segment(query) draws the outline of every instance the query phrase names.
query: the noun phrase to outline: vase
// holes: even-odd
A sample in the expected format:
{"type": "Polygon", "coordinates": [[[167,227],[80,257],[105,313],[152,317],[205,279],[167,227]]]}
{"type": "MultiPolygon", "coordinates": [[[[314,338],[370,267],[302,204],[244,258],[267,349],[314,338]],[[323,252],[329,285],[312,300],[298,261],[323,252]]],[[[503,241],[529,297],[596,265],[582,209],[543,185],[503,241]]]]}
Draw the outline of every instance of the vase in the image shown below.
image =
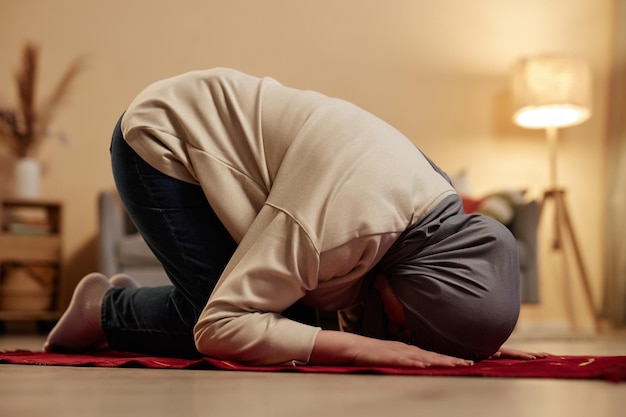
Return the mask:
{"type": "Polygon", "coordinates": [[[26,157],[18,160],[15,169],[15,175],[14,192],[17,197],[26,198],[37,198],[40,194],[40,182],[41,170],[39,161],[33,158],[26,157]]]}

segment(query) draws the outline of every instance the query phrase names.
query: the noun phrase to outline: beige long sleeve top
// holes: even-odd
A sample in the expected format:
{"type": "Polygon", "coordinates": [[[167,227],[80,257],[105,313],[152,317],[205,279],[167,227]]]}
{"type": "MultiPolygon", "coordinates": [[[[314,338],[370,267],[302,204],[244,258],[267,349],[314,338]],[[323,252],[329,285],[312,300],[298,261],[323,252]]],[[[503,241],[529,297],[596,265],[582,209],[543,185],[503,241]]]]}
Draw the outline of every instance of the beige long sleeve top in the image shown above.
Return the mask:
{"type": "Polygon", "coordinates": [[[197,348],[207,355],[249,363],[265,364],[308,361],[319,329],[284,318],[280,312],[299,300],[321,309],[332,310],[345,307],[354,302],[363,279],[381,258],[402,231],[419,220],[434,206],[454,190],[410,141],[394,128],[355,105],[314,92],[288,88],[269,78],[256,78],[231,69],[218,69],[191,72],[155,83],[140,93],[127,109],[122,122],[122,130],[126,141],[144,160],[165,174],[201,186],[215,212],[239,245],[207,303],[194,329],[197,348]]]}

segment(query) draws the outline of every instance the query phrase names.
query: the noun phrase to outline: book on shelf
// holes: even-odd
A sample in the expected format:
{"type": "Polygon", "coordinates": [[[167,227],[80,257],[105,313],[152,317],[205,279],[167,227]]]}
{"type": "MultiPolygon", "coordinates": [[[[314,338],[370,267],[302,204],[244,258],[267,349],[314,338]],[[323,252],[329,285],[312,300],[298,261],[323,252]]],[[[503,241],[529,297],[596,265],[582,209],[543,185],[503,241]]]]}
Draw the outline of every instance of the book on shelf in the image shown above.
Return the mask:
{"type": "Polygon", "coordinates": [[[9,209],[5,208],[2,221],[4,230],[9,233],[23,235],[31,235],[44,236],[52,234],[53,230],[53,226],[47,211],[40,207],[16,207],[9,209]]]}
{"type": "Polygon", "coordinates": [[[52,233],[52,229],[50,223],[40,223],[18,222],[12,222],[7,225],[7,232],[14,234],[20,235],[43,236],[47,236],[52,233]]]}

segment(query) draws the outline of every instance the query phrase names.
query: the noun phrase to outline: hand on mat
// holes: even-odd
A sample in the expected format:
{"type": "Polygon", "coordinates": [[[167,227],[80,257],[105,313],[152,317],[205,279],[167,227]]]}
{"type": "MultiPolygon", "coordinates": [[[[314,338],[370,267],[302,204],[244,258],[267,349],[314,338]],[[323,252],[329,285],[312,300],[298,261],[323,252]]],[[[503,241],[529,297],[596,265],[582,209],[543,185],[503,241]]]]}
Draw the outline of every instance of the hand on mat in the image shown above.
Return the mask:
{"type": "Polygon", "coordinates": [[[526,352],[510,348],[505,347],[501,347],[495,354],[487,359],[508,359],[527,360],[531,360],[543,358],[550,356],[548,353],[534,353],[526,352]]]}
{"type": "Polygon", "coordinates": [[[415,346],[409,345],[401,342],[375,339],[370,339],[371,343],[366,343],[360,351],[354,358],[353,365],[376,365],[396,367],[422,368],[431,367],[463,367],[473,365],[473,361],[453,357],[421,349],[415,346]]]}
{"type": "Polygon", "coordinates": [[[375,339],[350,333],[323,330],[318,334],[310,360],[310,364],[348,364],[358,366],[370,366],[416,368],[437,367],[450,367],[469,366],[473,365],[473,361],[461,359],[423,350],[415,346],[409,345],[401,342],[375,339]]]}

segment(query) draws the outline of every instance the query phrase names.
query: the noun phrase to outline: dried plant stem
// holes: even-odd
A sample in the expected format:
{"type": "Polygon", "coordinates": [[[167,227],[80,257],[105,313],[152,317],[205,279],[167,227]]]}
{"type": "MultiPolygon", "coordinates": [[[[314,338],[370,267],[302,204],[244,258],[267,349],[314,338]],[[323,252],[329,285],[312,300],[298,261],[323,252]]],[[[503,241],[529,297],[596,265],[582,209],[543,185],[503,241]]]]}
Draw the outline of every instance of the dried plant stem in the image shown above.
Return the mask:
{"type": "Polygon", "coordinates": [[[83,69],[83,59],[74,60],[56,85],[52,92],[43,102],[38,110],[36,103],[36,86],[39,56],[39,48],[31,43],[27,43],[23,49],[22,66],[15,75],[18,96],[17,110],[6,110],[0,109],[0,143],[4,143],[17,157],[21,158],[32,155],[40,145],[55,112],[67,94],[72,82],[83,69]]]}
{"type": "Polygon", "coordinates": [[[18,91],[18,108],[21,115],[21,128],[18,133],[21,137],[17,149],[19,158],[27,156],[29,150],[36,138],[36,129],[37,117],[35,107],[35,93],[37,73],[38,48],[32,44],[28,43],[24,49],[23,64],[21,70],[16,74],[16,78],[18,91]]]}

